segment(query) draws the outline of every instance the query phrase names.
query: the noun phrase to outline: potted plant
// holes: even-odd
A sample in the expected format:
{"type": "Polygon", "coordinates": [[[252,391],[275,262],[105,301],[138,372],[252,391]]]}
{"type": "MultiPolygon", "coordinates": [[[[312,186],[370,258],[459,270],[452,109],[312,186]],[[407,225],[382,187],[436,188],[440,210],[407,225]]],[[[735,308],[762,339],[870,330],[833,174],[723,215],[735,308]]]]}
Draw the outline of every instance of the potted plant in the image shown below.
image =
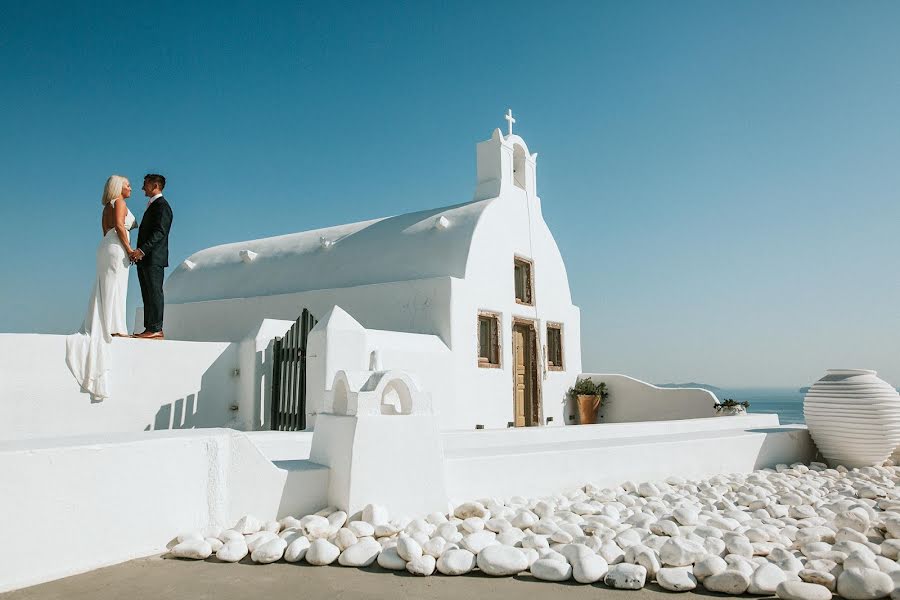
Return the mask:
{"type": "Polygon", "coordinates": [[[747,401],[741,401],[739,402],[730,398],[713,405],[718,416],[733,416],[746,414],[746,410],[751,404],[747,401]]]}
{"type": "Polygon", "coordinates": [[[596,384],[589,378],[577,379],[575,385],[571,387],[568,392],[569,396],[575,400],[578,406],[579,418],[579,424],[592,424],[596,423],[597,410],[609,395],[606,384],[602,382],[596,384]]]}

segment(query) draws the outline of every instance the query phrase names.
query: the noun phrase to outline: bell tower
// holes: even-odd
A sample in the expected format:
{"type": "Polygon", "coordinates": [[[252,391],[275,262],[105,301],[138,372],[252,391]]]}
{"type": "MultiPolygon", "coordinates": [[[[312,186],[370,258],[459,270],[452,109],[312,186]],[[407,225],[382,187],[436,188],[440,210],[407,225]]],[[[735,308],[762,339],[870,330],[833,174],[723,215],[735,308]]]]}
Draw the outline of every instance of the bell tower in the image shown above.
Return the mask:
{"type": "Polygon", "coordinates": [[[477,186],[473,200],[480,200],[496,197],[503,193],[520,190],[530,199],[537,198],[536,189],[536,164],[537,154],[531,154],[524,140],[513,132],[513,125],[517,121],[513,118],[511,108],[504,117],[508,123],[508,133],[504,136],[499,128],[495,129],[490,139],[477,144],[477,186]]]}

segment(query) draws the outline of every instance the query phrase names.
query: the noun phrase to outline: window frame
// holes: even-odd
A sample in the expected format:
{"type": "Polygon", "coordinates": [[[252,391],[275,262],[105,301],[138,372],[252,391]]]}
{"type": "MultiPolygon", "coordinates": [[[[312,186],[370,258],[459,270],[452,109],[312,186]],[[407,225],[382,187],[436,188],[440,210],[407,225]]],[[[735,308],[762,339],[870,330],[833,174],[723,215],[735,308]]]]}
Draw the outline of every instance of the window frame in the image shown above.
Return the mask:
{"type": "Polygon", "coordinates": [[[502,347],[501,338],[502,324],[501,313],[484,310],[479,310],[477,314],[476,325],[476,354],[477,364],[479,368],[487,368],[498,369],[502,368],[502,347]],[[491,362],[490,358],[481,357],[481,325],[482,319],[489,319],[495,324],[494,335],[494,339],[490,341],[492,351],[496,353],[496,362],[491,362]]]}
{"type": "Polygon", "coordinates": [[[535,306],[534,271],[534,264],[533,260],[518,255],[514,255],[514,270],[513,274],[514,280],[514,292],[515,302],[520,305],[527,306],[535,306]],[[527,268],[527,276],[525,282],[525,292],[526,300],[519,299],[516,289],[517,282],[516,273],[516,268],[520,262],[527,268]]]}
{"type": "Polygon", "coordinates": [[[559,322],[554,322],[548,321],[546,324],[546,339],[547,343],[546,352],[547,371],[565,371],[564,338],[563,323],[559,322]],[[551,328],[559,332],[559,365],[551,363],[552,352],[551,354],[550,333],[551,328]]]}

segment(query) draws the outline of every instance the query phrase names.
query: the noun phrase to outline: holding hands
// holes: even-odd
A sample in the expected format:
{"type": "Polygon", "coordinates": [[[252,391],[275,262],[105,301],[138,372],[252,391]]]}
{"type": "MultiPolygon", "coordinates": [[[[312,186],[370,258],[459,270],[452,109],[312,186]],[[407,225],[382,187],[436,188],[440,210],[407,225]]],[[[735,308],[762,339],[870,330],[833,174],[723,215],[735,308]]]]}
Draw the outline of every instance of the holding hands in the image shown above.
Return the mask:
{"type": "Polygon", "coordinates": [[[138,262],[145,257],[144,252],[139,249],[135,249],[128,253],[130,261],[133,264],[138,262]]]}

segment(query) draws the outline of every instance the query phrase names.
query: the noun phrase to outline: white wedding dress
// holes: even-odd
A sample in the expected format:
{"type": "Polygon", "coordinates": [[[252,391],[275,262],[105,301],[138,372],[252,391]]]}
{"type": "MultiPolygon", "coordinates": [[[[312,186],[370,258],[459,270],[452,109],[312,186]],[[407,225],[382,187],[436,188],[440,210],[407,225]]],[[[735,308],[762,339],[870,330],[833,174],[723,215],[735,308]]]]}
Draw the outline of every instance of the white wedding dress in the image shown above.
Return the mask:
{"type": "MultiPolygon", "coordinates": [[[[84,392],[89,393],[92,400],[99,401],[109,397],[110,347],[113,333],[127,334],[126,303],[130,262],[113,226],[103,237],[96,251],[96,278],[85,318],[80,331],[67,337],[66,346],[66,363],[84,392]]],[[[128,209],[124,223],[126,234],[135,226],[135,216],[128,209]]]]}

